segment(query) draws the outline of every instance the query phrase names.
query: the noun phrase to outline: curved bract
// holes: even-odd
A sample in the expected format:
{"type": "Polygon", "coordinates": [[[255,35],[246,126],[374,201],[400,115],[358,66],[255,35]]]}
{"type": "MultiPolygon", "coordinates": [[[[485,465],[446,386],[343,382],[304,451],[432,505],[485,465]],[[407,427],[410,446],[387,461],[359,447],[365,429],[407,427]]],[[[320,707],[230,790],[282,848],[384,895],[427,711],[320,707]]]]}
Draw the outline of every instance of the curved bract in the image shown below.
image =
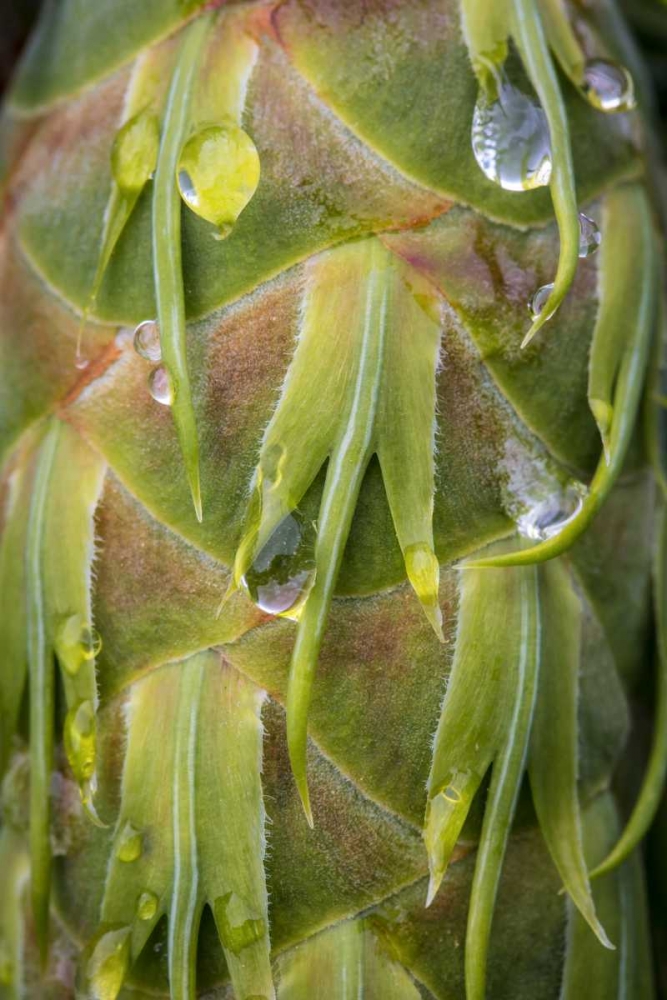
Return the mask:
{"type": "Polygon", "coordinates": [[[664,496],[664,347],[653,335],[662,318],[660,240],[633,80],[617,56],[628,40],[602,7],[553,0],[271,1],[224,3],[65,0],[46,6],[6,105],[7,212],[0,238],[0,766],[3,776],[0,858],[10,890],[0,904],[0,996],[76,994],[94,999],[217,996],[238,1000],[483,1000],[653,995],[640,861],[633,852],[653,817],[665,778],[664,496]],[[658,646],[657,735],[629,824],[621,833],[615,801],[618,757],[634,752],[627,687],[639,692],[651,642],[658,646]]]}

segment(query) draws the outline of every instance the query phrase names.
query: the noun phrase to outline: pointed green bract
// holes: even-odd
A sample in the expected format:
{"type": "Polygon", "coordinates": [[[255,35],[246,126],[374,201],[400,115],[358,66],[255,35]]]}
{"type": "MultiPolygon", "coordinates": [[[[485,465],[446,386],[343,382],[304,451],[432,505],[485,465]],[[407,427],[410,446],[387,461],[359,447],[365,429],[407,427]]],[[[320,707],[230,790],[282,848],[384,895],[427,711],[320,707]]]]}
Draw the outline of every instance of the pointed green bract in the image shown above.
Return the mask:
{"type": "Polygon", "coordinates": [[[176,177],[181,149],[188,136],[192,95],[200,59],[213,19],[211,14],[196,19],[185,31],[181,49],[175,65],[165,111],[154,187],[152,225],[154,278],[162,357],[170,385],[171,405],[193,501],[198,520],[202,519],[198,440],[187,359],[184,281],[182,267],[181,226],[181,204],[176,177]]]}
{"type": "Polygon", "coordinates": [[[607,459],[611,460],[610,435],[614,417],[615,390],[620,367],[630,339],[642,321],[642,314],[645,309],[646,279],[654,265],[653,237],[651,211],[645,192],[637,185],[625,185],[609,193],[605,200],[599,266],[599,293],[600,305],[591,348],[588,394],[589,404],[599,428],[607,459]]]}
{"type": "Polygon", "coordinates": [[[60,432],[60,423],[53,418],[47,425],[36,459],[35,474],[29,512],[25,550],[27,651],[30,691],[30,855],[32,908],[42,964],[46,961],[48,945],[49,905],[51,885],[50,807],[50,792],[53,755],[55,697],[55,678],[52,661],[53,637],[47,615],[44,589],[43,564],[45,541],[45,512],[48,500],[51,475],[60,432]]]}
{"type": "Polygon", "coordinates": [[[493,90],[495,79],[494,69],[506,60],[508,49],[508,38],[510,31],[509,11],[510,7],[508,0],[499,0],[490,6],[482,0],[461,0],[461,19],[464,36],[474,71],[482,87],[486,90],[493,90]]]}
{"type": "Polygon", "coordinates": [[[579,225],[568,120],[559,83],[549,50],[539,12],[531,0],[509,0],[512,13],[512,32],[529,77],[538,95],[548,121],[551,144],[552,170],[550,188],[560,235],[560,256],[553,289],[523,341],[524,347],[557,309],[570,288],[576,272],[579,249],[579,225]]]}
{"type": "Polygon", "coordinates": [[[539,0],[540,13],[548,42],[562,70],[576,86],[580,86],[582,81],[585,62],[585,56],[571,25],[565,5],[564,0],[539,0]]]}
{"type": "Polygon", "coordinates": [[[278,960],[278,1000],[351,1000],[362,996],[366,1000],[418,1000],[420,994],[407,972],[384,952],[372,932],[362,919],[342,922],[324,931],[288,952],[278,960]]]}
{"type": "Polygon", "coordinates": [[[631,816],[620,837],[610,853],[591,873],[591,878],[596,878],[616,868],[628,858],[649,830],[657,812],[663,793],[667,771],[667,590],[666,585],[667,563],[667,527],[665,513],[665,501],[664,496],[657,514],[657,540],[654,563],[654,608],[657,632],[655,717],[653,743],[645,774],[631,816]]]}
{"type": "Polygon", "coordinates": [[[568,572],[558,560],[540,568],[541,644],[540,678],[531,737],[528,769],[533,799],[541,829],[565,887],[579,910],[603,944],[610,948],[610,943],[596,915],[589,885],[582,845],[581,822],[577,787],[579,744],[578,710],[581,651],[582,609],[568,572]]]}
{"type": "Polygon", "coordinates": [[[0,899],[0,997],[4,1000],[19,1000],[24,993],[22,980],[23,912],[23,891],[29,872],[29,865],[23,838],[5,825],[0,832],[0,871],[2,871],[3,889],[0,899]]]}
{"type": "Polygon", "coordinates": [[[15,467],[10,474],[10,483],[5,504],[3,531],[0,543],[0,643],[3,665],[0,675],[0,775],[4,774],[11,751],[12,741],[16,731],[21,701],[25,685],[27,669],[26,626],[26,609],[27,597],[24,555],[31,483],[30,464],[19,453],[15,467]]]}
{"type": "Polygon", "coordinates": [[[296,508],[324,463],[328,462],[314,545],[314,579],[307,593],[299,593],[296,583],[304,565],[294,558],[295,610],[282,606],[272,613],[293,613],[300,618],[288,689],[288,738],[293,769],[310,822],[306,772],[307,715],[313,679],[326,621],[361,484],[372,454],[378,454],[396,531],[403,552],[408,576],[437,635],[443,636],[438,594],[439,572],[433,540],[435,381],[440,339],[439,301],[425,280],[374,239],[353,243],[320,257],[307,276],[300,335],[279,403],[265,433],[253,483],[245,532],[236,555],[234,580],[253,594],[253,570],[265,564],[269,544],[275,546],[277,532],[285,532],[296,508]]]}
{"type": "MultiPolygon", "coordinates": [[[[595,1000],[645,998],[650,1000],[654,995],[651,957],[647,954],[648,931],[644,914],[645,904],[641,870],[634,857],[616,872],[606,874],[595,883],[593,891],[598,914],[618,947],[613,951],[601,948],[581,916],[571,904],[569,908],[564,972],[560,1000],[577,1000],[585,994],[595,1000]]],[[[591,868],[606,855],[618,830],[618,819],[615,807],[609,793],[603,793],[588,806],[583,815],[583,834],[586,859],[591,868]]]]}
{"type": "Polygon", "coordinates": [[[95,957],[109,950],[109,934],[119,935],[116,965],[120,970],[110,997],[116,996],[133,961],[137,958],[162,915],[167,914],[169,926],[169,974],[172,997],[188,1000],[196,995],[195,971],[196,945],[203,908],[208,904],[212,908],[234,989],[239,996],[261,995],[274,1000],[269,957],[268,903],[263,865],[265,847],[264,812],[260,779],[262,747],[261,706],[264,694],[211,653],[201,653],[187,660],[161,668],[133,686],[128,707],[128,741],[123,775],[122,798],[102,908],[100,932],[88,948],[86,977],[94,991],[95,957]]]}
{"type": "MultiPolygon", "coordinates": [[[[546,561],[567,551],[589,526],[609,495],[621,472],[631,441],[639,408],[657,315],[658,265],[653,228],[648,218],[644,215],[641,230],[643,267],[640,276],[635,269],[635,260],[623,256],[623,273],[618,275],[618,281],[624,292],[634,300],[635,308],[631,316],[623,315],[625,336],[614,385],[612,413],[607,453],[601,457],[591,484],[578,512],[557,534],[533,547],[501,555],[476,559],[468,563],[470,567],[522,565],[546,561]],[[635,296],[632,291],[638,287],[640,293],[635,296]]],[[[610,343],[615,338],[609,329],[598,326],[596,336],[599,342],[610,343]]],[[[616,322],[616,316],[609,316],[609,322],[616,322]]]]}
{"type": "Polygon", "coordinates": [[[516,596],[514,603],[519,619],[510,658],[505,664],[508,689],[506,726],[497,758],[494,763],[471,891],[465,946],[465,972],[467,1000],[484,1000],[486,993],[486,967],[493,915],[503,861],[524,770],[536,697],[540,667],[540,645],[541,611],[539,602],[537,570],[532,567],[508,571],[513,576],[516,596]]]}

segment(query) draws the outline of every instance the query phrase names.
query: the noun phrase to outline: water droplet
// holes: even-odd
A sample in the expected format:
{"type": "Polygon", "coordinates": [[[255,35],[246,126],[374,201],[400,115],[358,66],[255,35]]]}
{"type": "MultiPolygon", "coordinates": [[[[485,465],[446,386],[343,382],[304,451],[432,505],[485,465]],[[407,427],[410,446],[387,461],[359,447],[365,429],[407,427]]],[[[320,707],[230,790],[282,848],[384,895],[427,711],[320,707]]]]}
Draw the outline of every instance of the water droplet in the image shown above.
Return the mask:
{"type": "Polygon", "coordinates": [[[529,304],[529,308],[533,319],[537,319],[542,313],[554,288],[554,283],[549,283],[538,288],[529,304]]]}
{"type": "Polygon", "coordinates": [[[116,1000],[123,986],[130,959],[130,928],[123,926],[103,928],[85,952],[85,974],[91,991],[85,994],[97,1000],[116,1000]]]}
{"type": "Polygon", "coordinates": [[[55,636],[55,647],[59,661],[67,673],[72,677],[77,674],[84,662],[89,662],[99,655],[102,647],[102,641],[98,632],[79,614],[67,617],[60,626],[55,636]]]}
{"type": "Polygon", "coordinates": [[[158,899],[156,895],[146,889],[140,896],[137,905],[137,915],[141,920],[148,921],[153,919],[157,913],[158,905],[158,899]]]}
{"type": "Polygon", "coordinates": [[[64,744],[66,755],[75,778],[78,783],[82,785],[91,780],[95,771],[96,753],[96,726],[95,711],[92,701],[86,700],[73,707],[67,714],[64,727],[64,744]]]}
{"type": "Polygon", "coordinates": [[[491,100],[481,92],[473,113],[472,134],[472,148],[477,162],[487,178],[508,191],[526,191],[549,184],[552,170],[550,135],[545,113],[537,103],[500,76],[497,81],[497,99],[491,100]]]}
{"type": "Polygon", "coordinates": [[[156,167],[160,140],[158,118],[151,110],[145,109],[129,119],[119,130],[114,140],[111,156],[111,164],[113,177],[121,191],[128,194],[138,194],[150,178],[156,167]]]}
{"type": "Polygon", "coordinates": [[[116,846],[116,856],[120,861],[128,863],[133,862],[138,859],[141,855],[143,847],[143,835],[130,822],[126,822],[118,838],[116,846]]]}
{"type": "Polygon", "coordinates": [[[86,369],[89,365],[90,361],[77,350],[74,363],[76,369],[81,371],[86,369]]]}
{"type": "Polygon", "coordinates": [[[448,785],[443,789],[441,793],[446,800],[454,804],[461,802],[462,797],[459,791],[452,785],[448,785]]]}
{"type": "Polygon", "coordinates": [[[599,228],[594,220],[582,213],[579,213],[580,238],[579,241],[579,258],[585,258],[596,252],[600,245],[601,241],[601,234],[599,228]]]}
{"type": "Polygon", "coordinates": [[[263,938],[266,933],[266,923],[261,917],[248,916],[249,907],[237,894],[230,892],[215,900],[213,906],[216,924],[223,947],[236,955],[240,954],[243,950],[263,938]]]}
{"type": "Polygon", "coordinates": [[[150,393],[154,400],[159,403],[166,406],[172,406],[174,399],[174,393],[171,379],[165,367],[159,366],[153,370],[149,376],[148,383],[150,393]]]}
{"type": "Polygon", "coordinates": [[[631,111],[636,105],[633,80],[628,70],[622,65],[604,59],[595,59],[587,62],[584,70],[582,88],[583,92],[590,104],[599,110],[609,113],[631,111]]]}
{"type": "Polygon", "coordinates": [[[312,586],[315,576],[314,546],[315,538],[315,528],[296,511],[283,519],[254,558],[251,566],[242,578],[241,583],[250,597],[260,609],[269,614],[290,616],[298,614],[312,586]]]}
{"type": "Polygon", "coordinates": [[[160,338],[160,330],[157,321],[153,320],[147,320],[138,325],[134,332],[133,342],[135,351],[144,359],[153,362],[160,362],[162,357],[160,338]]]}
{"type": "Polygon", "coordinates": [[[216,226],[219,238],[227,236],[256,191],[260,176],[260,160],[252,139],[240,128],[231,122],[223,125],[211,125],[200,130],[187,141],[182,150],[178,170],[178,183],[182,198],[194,213],[216,226]]]}
{"type": "Polygon", "coordinates": [[[518,530],[524,537],[538,541],[543,541],[555,536],[579,514],[586,495],[586,491],[582,484],[573,483],[540,501],[518,518],[517,523],[518,530]]]}

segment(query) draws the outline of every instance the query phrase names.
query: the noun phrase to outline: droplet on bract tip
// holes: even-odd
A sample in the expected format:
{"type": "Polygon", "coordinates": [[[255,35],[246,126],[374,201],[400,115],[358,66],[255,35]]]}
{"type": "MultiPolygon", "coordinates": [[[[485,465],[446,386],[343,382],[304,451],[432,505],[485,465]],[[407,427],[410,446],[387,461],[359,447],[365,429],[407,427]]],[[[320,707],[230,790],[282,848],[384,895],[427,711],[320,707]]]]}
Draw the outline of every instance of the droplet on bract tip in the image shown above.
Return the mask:
{"type": "Polygon", "coordinates": [[[582,90],[589,103],[598,110],[608,113],[613,113],[630,111],[636,107],[633,79],[628,70],[620,64],[605,59],[594,59],[586,63],[583,74],[582,90]]]}
{"type": "Polygon", "coordinates": [[[84,987],[78,995],[86,996],[94,1000],[115,1000],[123,987],[130,959],[130,942],[131,928],[124,926],[103,927],[84,953],[80,967],[85,976],[85,983],[76,985],[84,987]]]}
{"type": "Polygon", "coordinates": [[[548,283],[537,289],[529,303],[529,309],[532,317],[535,321],[542,313],[554,289],[554,283],[548,283]]]}
{"type": "Polygon", "coordinates": [[[536,503],[519,517],[517,521],[517,527],[521,535],[535,541],[544,541],[558,535],[580,512],[586,495],[586,491],[582,484],[572,483],[562,489],[536,503]]]}
{"type": "Polygon", "coordinates": [[[146,890],[141,893],[137,903],[137,917],[141,920],[148,921],[153,919],[157,913],[158,905],[158,897],[150,891],[146,890]]]}
{"type": "Polygon", "coordinates": [[[185,144],[182,150],[177,173],[180,194],[187,206],[197,215],[214,225],[219,239],[226,237],[256,192],[260,177],[260,160],[253,140],[240,128],[231,122],[221,125],[209,125],[196,132],[185,144]]]}
{"type": "Polygon", "coordinates": [[[247,594],[260,609],[268,614],[297,617],[315,579],[315,561],[314,556],[315,528],[295,510],[279,523],[261,549],[254,557],[251,565],[242,578],[241,583],[247,594]]]}
{"type": "Polygon", "coordinates": [[[119,835],[116,845],[116,856],[121,862],[130,863],[135,861],[141,856],[143,848],[143,834],[133,826],[130,822],[126,822],[119,835]]]}
{"type": "Polygon", "coordinates": [[[79,614],[66,617],[57,630],[55,638],[55,645],[57,656],[64,670],[71,676],[76,676],[84,662],[94,660],[102,650],[102,640],[99,633],[79,614]]]}
{"type": "Polygon", "coordinates": [[[475,159],[487,178],[508,191],[525,191],[548,185],[552,171],[551,143],[547,120],[543,109],[532,99],[500,76],[497,81],[497,98],[490,101],[486,94],[480,93],[473,115],[472,134],[472,146],[475,159]]]}
{"type": "Polygon", "coordinates": [[[96,756],[96,728],[95,711],[92,701],[86,699],[72,708],[67,714],[64,727],[64,744],[66,755],[75,778],[79,785],[84,785],[92,779],[95,770],[96,756]]]}
{"type": "Polygon", "coordinates": [[[133,345],[136,352],[142,358],[151,362],[160,362],[162,357],[159,326],[156,320],[146,320],[138,325],[134,331],[133,340],[133,345]]]}
{"type": "Polygon", "coordinates": [[[172,406],[174,399],[174,395],[172,381],[165,367],[160,365],[152,371],[149,376],[148,381],[149,392],[154,400],[164,406],[172,406]]]}
{"type": "Polygon", "coordinates": [[[600,230],[595,221],[590,218],[583,213],[579,213],[580,238],[579,241],[579,258],[585,258],[591,255],[597,251],[601,242],[601,235],[600,230]]]}
{"type": "Polygon", "coordinates": [[[158,119],[154,112],[144,109],[124,123],[115,136],[111,156],[112,174],[119,189],[125,194],[136,194],[140,192],[151,177],[156,167],[160,140],[158,119]]]}

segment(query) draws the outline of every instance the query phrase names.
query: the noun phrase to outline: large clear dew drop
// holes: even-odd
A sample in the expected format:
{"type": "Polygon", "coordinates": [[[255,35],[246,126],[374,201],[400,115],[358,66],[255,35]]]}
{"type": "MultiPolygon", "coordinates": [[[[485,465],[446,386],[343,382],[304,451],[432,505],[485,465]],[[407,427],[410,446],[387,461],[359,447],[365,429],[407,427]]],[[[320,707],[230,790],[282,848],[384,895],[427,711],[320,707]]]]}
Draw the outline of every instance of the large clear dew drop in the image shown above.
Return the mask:
{"type": "Polygon", "coordinates": [[[579,225],[580,229],[579,248],[579,258],[585,258],[591,255],[597,251],[601,242],[601,234],[598,225],[589,217],[583,213],[579,213],[579,225]]]}
{"type": "Polygon", "coordinates": [[[608,113],[626,112],[635,108],[636,102],[633,79],[628,70],[623,66],[617,63],[602,59],[595,59],[587,62],[584,69],[582,86],[582,90],[589,103],[598,110],[608,113]]]}
{"type": "Polygon", "coordinates": [[[554,289],[554,283],[548,283],[538,288],[529,303],[529,308],[531,315],[534,320],[538,319],[542,314],[554,289]]]}
{"type": "Polygon", "coordinates": [[[259,608],[269,614],[297,617],[314,581],[315,572],[314,546],[316,529],[295,510],[282,520],[254,558],[252,564],[242,578],[242,585],[250,597],[259,608]]]}
{"type": "Polygon", "coordinates": [[[549,128],[544,111],[534,100],[504,79],[498,79],[497,99],[491,100],[481,92],[473,113],[472,136],[472,148],[477,162],[487,178],[508,191],[524,191],[548,185],[551,177],[552,163],[549,128]]]}
{"type": "Polygon", "coordinates": [[[138,325],[134,331],[133,344],[136,353],[145,360],[155,363],[160,362],[162,358],[161,344],[160,339],[160,329],[156,320],[146,320],[138,325]]]}
{"type": "Polygon", "coordinates": [[[178,184],[181,195],[187,206],[196,214],[216,226],[218,239],[227,236],[256,192],[260,177],[260,160],[251,137],[234,123],[205,126],[197,132],[184,144],[178,167],[178,184]]]}
{"type": "Polygon", "coordinates": [[[569,524],[574,520],[581,510],[586,494],[585,486],[577,483],[571,483],[547,497],[537,502],[517,519],[517,527],[521,535],[534,541],[545,541],[556,536],[569,524]]]}
{"type": "Polygon", "coordinates": [[[174,399],[173,383],[165,366],[160,365],[151,372],[148,379],[148,386],[150,394],[155,401],[165,406],[172,406],[174,399]]]}

